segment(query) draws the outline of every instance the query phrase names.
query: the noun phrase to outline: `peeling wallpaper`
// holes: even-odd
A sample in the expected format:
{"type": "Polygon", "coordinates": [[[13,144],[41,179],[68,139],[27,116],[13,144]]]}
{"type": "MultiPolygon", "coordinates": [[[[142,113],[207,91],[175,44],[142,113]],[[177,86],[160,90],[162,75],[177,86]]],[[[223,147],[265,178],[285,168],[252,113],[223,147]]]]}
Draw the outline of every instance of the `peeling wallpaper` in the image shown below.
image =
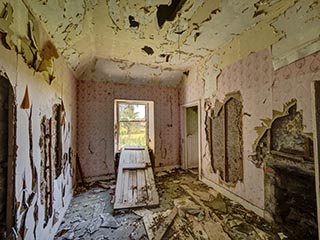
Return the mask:
{"type": "Polygon", "coordinates": [[[315,53],[292,63],[274,72],[272,61],[272,57],[270,49],[265,49],[249,56],[223,69],[217,81],[217,89],[215,97],[209,99],[213,106],[216,99],[222,102],[227,93],[238,91],[241,93],[243,100],[243,129],[244,159],[244,175],[243,182],[239,182],[233,187],[226,185],[220,180],[218,175],[213,172],[205,133],[205,126],[204,122],[205,118],[204,99],[202,95],[203,90],[194,91],[193,86],[200,86],[204,89],[203,82],[199,77],[202,73],[196,70],[194,74],[190,74],[189,78],[185,79],[180,92],[180,104],[184,104],[196,100],[200,99],[202,104],[202,168],[203,177],[221,186],[236,195],[248,201],[259,208],[264,210],[264,174],[262,168],[256,168],[254,164],[250,161],[250,155],[254,154],[252,146],[258,137],[255,127],[262,125],[261,119],[271,118],[273,110],[282,111],[283,104],[293,99],[297,99],[297,110],[303,110],[304,132],[312,132],[311,111],[311,81],[320,80],[320,52],[315,53]]]}
{"type": "Polygon", "coordinates": [[[165,87],[116,84],[108,82],[103,82],[80,80],[77,89],[78,103],[77,109],[78,115],[78,150],[80,161],[85,177],[101,176],[110,173],[114,173],[114,100],[118,99],[154,101],[155,121],[155,166],[167,166],[180,165],[179,148],[180,150],[179,141],[180,118],[178,89],[165,87]]]}
{"type": "Polygon", "coordinates": [[[114,172],[114,99],[152,100],[155,104],[155,162],[157,167],[180,165],[180,106],[197,100],[201,100],[202,136],[202,176],[260,208],[264,208],[263,170],[255,166],[249,159],[253,152],[252,146],[259,134],[253,129],[262,124],[261,119],[271,118],[273,110],[282,110],[282,105],[293,98],[297,100],[298,111],[302,109],[305,132],[312,132],[310,81],[320,79],[319,1],[307,0],[286,0],[264,1],[252,0],[238,1],[202,0],[196,1],[186,0],[172,19],[165,17],[163,24],[159,24],[160,7],[172,10],[174,0],[139,0],[135,1],[97,0],[22,0],[12,1],[0,0],[0,33],[3,41],[0,45],[0,74],[8,76],[14,90],[17,108],[17,153],[15,173],[15,229],[27,239],[52,239],[72,197],[72,185],[76,179],[74,160],[77,150],[85,177],[99,176],[114,172]],[[204,121],[207,107],[214,104],[215,100],[223,101],[227,93],[240,91],[243,101],[244,179],[233,187],[226,186],[212,170],[206,137],[204,121]],[[53,115],[52,106],[63,101],[65,110],[61,149],[62,154],[70,154],[71,161],[67,162],[59,175],[50,182],[53,192],[50,196],[52,203],[50,216],[46,216],[47,209],[41,200],[40,188],[43,181],[41,174],[42,154],[40,145],[42,119],[50,119],[53,115]],[[32,109],[20,109],[21,103],[26,97],[27,88],[32,109]]]}
{"type": "MultiPolygon", "coordinates": [[[[53,239],[64,214],[72,197],[72,188],[74,173],[74,165],[76,145],[76,87],[76,82],[64,59],[58,56],[51,57],[54,47],[45,31],[30,14],[22,1],[9,1],[12,5],[12,19],[5,15],[0,20],[0,31],[3,36],[8,36],[7,42],[13,46],[9,46],[3,41],[0,45],[0,72],[2,76],[7,76],[14,90],[14,100],[17,107],[16,118],[16,146],[14,146],[16,151],[15,166],[13,170],[14,179],[13,192],[14,213],[13,226],[17,235],[13,238],[22,239],[53,239]],[[62,156],[68,156],[67,161],[62,165],[61,172],[56,172],[54,167],[50,168],[52,175],[47,183],[52,186],[53,191],[47,196],[53,200],[48,213],[42,193],[41,185],[46,181],[41,176],[43,160],[41,153],[40,141],[41,135],[41,121],[43,117],[51,118],[53,115],[52,108],[54,104],[61,104],[62,100],[64,104],[64,124],[61,128],[61,156],[57,157],[62,162],[62,156]],[[6,21],[11,29],[3,28],[6,21]],[[46,67],[40,69],[41,64],[46,67]],[[25,94],[28,88],[28,95],[25,94]]],[[[6,5],[1,0],[0,5],[3,11],[6,5]]]]}

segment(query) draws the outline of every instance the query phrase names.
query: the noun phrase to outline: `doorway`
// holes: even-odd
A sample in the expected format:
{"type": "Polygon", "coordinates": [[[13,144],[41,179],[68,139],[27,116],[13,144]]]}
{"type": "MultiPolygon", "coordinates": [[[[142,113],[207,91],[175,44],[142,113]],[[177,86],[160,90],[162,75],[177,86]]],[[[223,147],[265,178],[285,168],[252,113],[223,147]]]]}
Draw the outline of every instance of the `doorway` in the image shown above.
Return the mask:
{"type": "Polygon", "coordinates": [[[12,87],[9,80],[5,76],[0,76],[0,144],[1,148],[0,155],[0,239],[5,238],[9,236],[12,228],[14,224],[14,206],[13,202],[14,198],[14,152],[15,144],[14,140],[15,128],[15,111],[14,96],[12,87]]]}
{"type": "Polygon", "coordinates": [[[320,165],[319,161],[320,153],[320,81],[314,81],[312,85],[313,108],[313,128],[314,150],[315,172],[315,183],[316,187],[317,205],[317,212],[318,230],[318,234],[320,237],[320,165]]]}
{"type": "Polygon", "coordinates": [[[201,138],[200,123],[200,102],[199,101],[188,104],[182,106],[182,115],[183,123],[182,130],[183,134],[182,135],[183,154],[182,169],[190,169],[197,170],[201,177],[201,146],[200,142],[201,138]]]}

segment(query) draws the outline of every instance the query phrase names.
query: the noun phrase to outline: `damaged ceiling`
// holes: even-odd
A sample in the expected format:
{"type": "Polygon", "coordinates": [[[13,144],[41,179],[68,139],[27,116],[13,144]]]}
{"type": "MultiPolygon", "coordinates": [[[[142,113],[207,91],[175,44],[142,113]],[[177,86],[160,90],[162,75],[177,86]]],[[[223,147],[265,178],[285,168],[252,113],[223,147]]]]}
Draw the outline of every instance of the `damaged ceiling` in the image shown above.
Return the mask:
{"type": "Polygon", "coordinates": [[[122,83],[154,83],[168,85],[177,85],[182,78],[183,72],[189,69],[192,65],[209,61],[216,69],[220,69],[256,51],[272,46],[274,66],[278,68],[300,57],[320,49],[319,33],[320,29],[319,17],[320,7],[319,1],[311,0],[245,0],[241,1],[201,0],[85,0],[23,0],[31,12],[38,17],[44,25],[58,50],[65,58],[78,79],[121,82],[122,83]]]}

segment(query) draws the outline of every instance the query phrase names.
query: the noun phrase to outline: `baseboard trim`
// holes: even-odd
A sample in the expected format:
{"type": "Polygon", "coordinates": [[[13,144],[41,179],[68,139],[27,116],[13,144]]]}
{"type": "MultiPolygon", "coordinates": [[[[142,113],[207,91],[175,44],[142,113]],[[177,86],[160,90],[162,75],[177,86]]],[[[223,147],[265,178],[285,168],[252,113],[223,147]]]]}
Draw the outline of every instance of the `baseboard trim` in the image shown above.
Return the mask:
{"type": "Polygon", "coordinates": [[[201,181],[208,185],[210,187],[217,191],[223,195],[236,202],[240,204],[245,208],[248,210],[255,212],[259,216],[264,218],[264,210],[257,206],[253,204],[239,196],[222,187],[206,178],[202,176],[201,181]]]}
{"type": "Polygon", "coordinates": [[[89,183],[97,181],[105,181],[114,180],[115,178],[115,174],[110,174],[106,175],[91,177],[87,177],[83,179],[85,183],[89,183]]]}
{"type": "Polygon", "coordinates": [[[167,171],[170,171],[177,168],[181,168],[181,165],[172,165],[170,166],[157,167],[156,166],[154,170],[157,174],[157,172],[167,171]]]}

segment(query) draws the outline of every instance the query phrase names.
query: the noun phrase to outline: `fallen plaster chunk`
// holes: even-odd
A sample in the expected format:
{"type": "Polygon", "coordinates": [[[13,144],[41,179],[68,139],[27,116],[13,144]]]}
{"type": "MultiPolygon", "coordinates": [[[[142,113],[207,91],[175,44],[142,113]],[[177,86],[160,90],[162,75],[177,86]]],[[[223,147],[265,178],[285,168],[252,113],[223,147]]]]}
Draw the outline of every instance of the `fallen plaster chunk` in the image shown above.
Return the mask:
{"type": "Polygon", "coordinates": [[[164,234],[163,231],[166,231],[169,226],[170,226],[172,221],[176,215],[177,214],[177,210],[178,209],[174,208],[176,210],[172,210],[168,209],[167,211],[154,213],[151,211],[146,209],[144,210],[137,210],[133,211],[136,215],[141,216],[143,216],[143,220],[147,234],[150,240],[158,239],[162,239],[157,237],[161,235],[162,234],[164,234]],[[172,218],[173,214],[175,216],[172,218]],[[170,220],[171,219],[170,223],[168,220],[170,220]],[[162,229],[165,228],[165,230],[162,229]],[[164,227],[167,226],[166,228],[164,227]]]}
{"type": "Polygon", "coordinates": [[[163,171],[164,172],[160,172],[156,173],[156,177],[163,177],[168,175],[168,173],[163,171]]]}
{"type": "Polygon", "coordinates": [[[94,219],[90,221],[90,222],[87,228],[88,233],[91,234],[95,233],[99,228],[101,226],[102,220],[98,217],[94,219]]]}
{"type": "Polygon", "coordinates": [[[232,232],[230,230],[218,216],[206,206],[204,204],[200,198],[196,196],[193,192],[189,187],[185,185],[181,185],[180,187],[188,194],[193,198],[193,200],[203,208],[205,212],[205,218],[209,219],[221,224],[222,226],[226,226],[225,227],[228,232],[232,232]]]}
{"type": "Polygon", "coordinates": [[[221,194],[218,194],[216,198],[215,199],[211,201],[206,201],[208,202],[204,203],[212,209],[217,210],[221,212],[226,213],[227,211],[227,207],[225,202],[222,198],[221,194]]]}
{"type": "Polygon", "coordinates": [[[212,196],[216,198],[219,193],[213,189],[210,188],[208,191],[212,196]]]}
{"type": "Polygon", "coordinates": [[[75,235],[73,231],[69,232],[68,232],[62,235],[60,235],[62,236],[57,239],[72,240],[73,240],[75,235]]]}
{"type": "Polygon", "coordinates": [[[165,220],[164,222],[160,222],[160,227],[155,234],[155,240],[161,240],[165,234],[167,230],[171,225],[173,221],[177,214],[177,208],[173,208],[170,214],[165,220]]]}
{"type": "Polygon", "coordinates": [[[204,201],[209,202],[212,196],[210,193],[201,191],[196,191],[194,192],[199,198],[200,196],[200,199],[204,201]]]}
{"type": "Polygon", "coordinates": [[[256,227],[254,227],[255,232],[256,232],[260,239],[265,240],[267,240],[271,238],[271,236],[263,231],[256,227]]]}
{"type": "Polygon", "coordinates": [[[181,216],[186,216],[184,215],[189,214],[195,216],[198,220],[202,220],[204,217],[204,213],[203,209],[192,201],[187,198],[180,198],[178,199],[174,199],[174,203],[175,207],[182,211],[179,212],[180,217],[181,216]]]}
{"type": "Polygon", "coordinates": [[[211,221],[206,221],[204,222],[203,223],[203,227],[205,231],[209,237],[209,239],[230,240],[230,238],[224,231],[221,225],[218,223],[211,221]]]}
{"type": "Polygon", "coordinates": [[[102,220],[102,222],[100,226],[102,227],[116,229],[120,226],[119,224],[113,216],[109,214],[100,214],[100,216],[102,220]]]}
{"type": "Polygon", "coordinates": [[[281,240],[288,238],[284,233],[280,232],[279,234],[278,232],[278,236],[279,236],[281,240]]]}

